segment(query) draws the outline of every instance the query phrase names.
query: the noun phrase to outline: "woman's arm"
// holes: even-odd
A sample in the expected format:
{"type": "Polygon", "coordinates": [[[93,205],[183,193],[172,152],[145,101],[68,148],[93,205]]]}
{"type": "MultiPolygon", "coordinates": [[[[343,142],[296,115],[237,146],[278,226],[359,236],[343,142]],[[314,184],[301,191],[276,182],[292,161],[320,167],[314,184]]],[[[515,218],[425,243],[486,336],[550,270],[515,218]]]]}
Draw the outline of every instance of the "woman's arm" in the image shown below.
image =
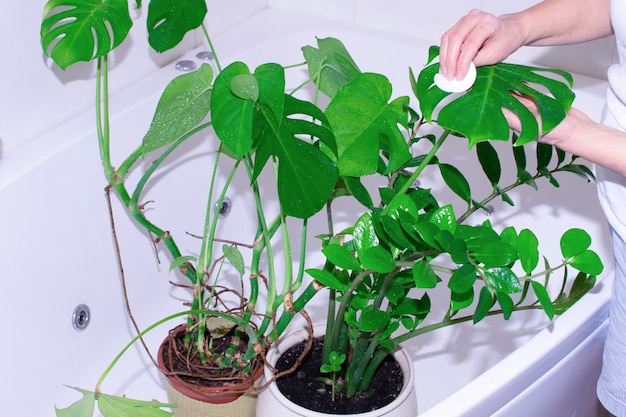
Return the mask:
{"type": "Polygon", "coordinates": [[[448,79],[463,78],[472,60],[478,66],[496,63],[503,60],[520,47],[526,45],[553,45],[577,43],[607,36],[613,33],[610,18],[610,0],[545,0],[523,11],[498,17],[478,10],[473,10],[442,36],[440,53],[441,71],[448,79]]]}

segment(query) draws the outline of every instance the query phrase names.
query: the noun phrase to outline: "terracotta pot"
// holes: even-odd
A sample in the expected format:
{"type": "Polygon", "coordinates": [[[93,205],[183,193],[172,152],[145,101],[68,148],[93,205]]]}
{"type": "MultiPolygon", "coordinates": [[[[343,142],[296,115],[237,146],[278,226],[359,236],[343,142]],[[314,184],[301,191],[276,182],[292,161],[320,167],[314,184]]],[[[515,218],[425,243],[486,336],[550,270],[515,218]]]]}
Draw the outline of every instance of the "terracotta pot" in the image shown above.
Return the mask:
{"type": "MultiPolygon", "coordinates": [[[[379,409],[363,413],[352,414],[352,416],[365,417],[415,417],[417,413],[417,401],[414,386],[414,368],[413,363],[405,349],[399,349],[392,355],[399,364],[404,374],[404,386],[397,398],[389,404],[379,409]]],[[[258,396],[256,417],[286,417],[290,416],[317,417],[327,417],[333,415],[310,410],[296,404],[292,402],[282,395],[276,384],[272,383],[268,388],[260,392],[258,396]]],[[[269,349],[266,360],[269,365],[274,366],[281,355],[291,347],[308,338],[308,330],[304,328],[283,337],[269,349]]],[[[324,335],[325,325],[314,325],[314,335],[324,335]]],[[[272,370],[265,366],[265,379],[270,380],[273,375],[272,370]]]]}
{"type": "MultiPolygon", "coordinates": [[[[263,373],[263,367],[259,367],[249,379],[237,384],[230,384],[226,386],[198,386],[187,383],[175,375],[168,375],[168,371],[162,359],[164,346],[169,339],[169,335],[161,345],[158,352],[158,363],[167,381],[167,388],[170,402],[177,404],[177,408],[173,409],[175,417],[211,417],[215,416],[226,417],[255,417],[255,412],[257,397],[256,393],[247,392],[252,386],[260,381],[263,373]]],[[[186,325],[181,325],[173,329],[173,333],[178,334],[186,330],[186,325]]]]}

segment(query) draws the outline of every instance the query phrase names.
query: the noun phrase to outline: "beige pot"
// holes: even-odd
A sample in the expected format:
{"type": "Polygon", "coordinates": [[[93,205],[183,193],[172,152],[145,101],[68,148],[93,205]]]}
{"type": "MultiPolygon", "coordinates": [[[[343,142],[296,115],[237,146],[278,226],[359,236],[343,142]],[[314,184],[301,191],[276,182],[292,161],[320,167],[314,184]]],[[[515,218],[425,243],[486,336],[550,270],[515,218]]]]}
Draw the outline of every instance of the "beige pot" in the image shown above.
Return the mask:
{"type": "MultiPolygon", "coordinates": [[[[352,416],[365,417],[417,417],[417,401],[414,389],[414,368],[413,363],[405,349],[398,349],[393,355],[395,360],[399,363],[404,374],[404,387],[396,399],[389,404],[377,410],[364,413],[352,414],[352,416]]],[[[282,395],[275,382],[258,394],[256,417],[292,417],[296,416],[309,417],[327,417],[331,414],[327,414],[309,410],[292,402],[282,395]]],[[[292,346],[308,338],[308,330],[303,328],[280,339],[269,351],[267,355],[267,361],[270,365],[274,366],[281,355],[292,346]]],[[[324,325],[316,325],[314,329],[315,336],[324,334],[324,325]]],[[[265,380],[272,379],[272,371],[266,366],[265,371],[265,380]]]]}
{"type": "MultiPolygon", "coordinates": [[[[250,379],[239,384],[219,387],[199,387],[193,386],[172,375],[167,375],[167,370],[162,358],[163,347],[167,338],[158,350],[158,364],[166,378],[169,401],[176,404],[176,408],[173,409],[175,417],[255,417],[255,413],[257,397],[256,393],[245,392],[261,380],[263,370],[261,366],[250,379]]],[[[186,325],[180,325],[171,331],[176,332],[185,331],[186,325]]]]}

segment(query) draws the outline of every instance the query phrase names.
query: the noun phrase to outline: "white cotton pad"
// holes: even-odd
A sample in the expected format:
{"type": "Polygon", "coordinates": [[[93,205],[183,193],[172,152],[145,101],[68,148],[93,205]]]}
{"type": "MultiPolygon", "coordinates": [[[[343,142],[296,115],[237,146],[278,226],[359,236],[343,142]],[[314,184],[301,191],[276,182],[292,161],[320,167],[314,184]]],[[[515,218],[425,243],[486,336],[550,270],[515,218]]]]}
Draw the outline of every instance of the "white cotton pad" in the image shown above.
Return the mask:
{"type": "Polygon", "coordinates": [[[461,80],[453,79],[449,81],[446,77],[439,73],[435,75],[434,80],[435,83],[441,90],[452,93],[456,93],[463,92],[469,89],[474,83],[476,79],[476,68],[473,62],[472,62],[465,77],[461,80]]]}

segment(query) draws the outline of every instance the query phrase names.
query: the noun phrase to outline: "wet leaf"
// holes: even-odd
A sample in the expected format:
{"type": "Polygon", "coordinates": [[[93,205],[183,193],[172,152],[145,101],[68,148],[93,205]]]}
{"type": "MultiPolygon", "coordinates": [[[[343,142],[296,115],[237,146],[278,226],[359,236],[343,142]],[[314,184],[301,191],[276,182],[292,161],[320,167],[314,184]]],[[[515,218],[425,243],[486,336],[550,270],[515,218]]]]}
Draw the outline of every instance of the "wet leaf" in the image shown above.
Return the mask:
{"type": "Polygon", "coordinates": [[[150,126],[142,142],[142,151],[144,155],[149,152],[171,143],[196,126],[206,117],[210,108],[211,85],[213,78],[213,72],[211,66],[207,64],[203,64],[195,71],[175,77],[165,88],[160,98],[150,126]]]}
{"type": "MultiPolygon", "coordinates": [[[[574,99],[574,94],[569,87],[572,83],[572,77],[564,71],[504,63],[494,65],[478,67],[476,82],[469,91],[455,98],[440,109],[436,117],[437,123],[444,128],[449,129],[468,138],[470,147],[481,141],[492,140],[508,141],[510,136],[510,129],[502,111],[503,107],[518,115],[522,125],[521,133],[515,144],[520,145],[535,141],[540,134],[551,130],[564,118],[574,99]],[[534,114],[518,101],[512,93],[530,96],[536,103],[539,111],[542,127],[541,132],[534,114]],[[561,78],[564,82],[551,77],[555,75],[561,78]],[[550,95],[542,93],[546,90],[550,95]]],[[[434,76],[439,72],[439,63],[433,63],[423,69],[419,74],[416,88],[422,114],[429,121],[433,119],[435,108],[450,94],[441,91],[434,83],[434,76]]]]}
{"type": "Polygon", "coordinates": [[[206,0],[150,0],[148,8],[147,25],[149,35],[148,40],[153,49],[158,52],[163,52],[168,50],[179,44],[182,40],[187,32],[197,28],[201,25],[207,12],[206,0]]]}

